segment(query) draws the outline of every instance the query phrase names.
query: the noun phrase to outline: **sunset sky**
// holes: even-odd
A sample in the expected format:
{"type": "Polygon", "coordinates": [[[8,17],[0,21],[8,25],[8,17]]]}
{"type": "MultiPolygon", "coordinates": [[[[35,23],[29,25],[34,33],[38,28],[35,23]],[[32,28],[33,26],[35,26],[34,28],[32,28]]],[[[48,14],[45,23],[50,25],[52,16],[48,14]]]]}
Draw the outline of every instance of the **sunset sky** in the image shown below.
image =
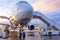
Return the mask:
{"type": "MultiPolygon", "coordinates": [[[[22,1],[26,1],[30,3],[33,7],[35,11],[38,11],[44,14],[45,15],[58,24],[60,24],[60,0],[24,0],[22,1]]],[[[12,9],[15,4],[20,1],[22,0],[0,0],[0,15],[8,16],[8,18],[11,14],[12,16],[12,9]]]]}

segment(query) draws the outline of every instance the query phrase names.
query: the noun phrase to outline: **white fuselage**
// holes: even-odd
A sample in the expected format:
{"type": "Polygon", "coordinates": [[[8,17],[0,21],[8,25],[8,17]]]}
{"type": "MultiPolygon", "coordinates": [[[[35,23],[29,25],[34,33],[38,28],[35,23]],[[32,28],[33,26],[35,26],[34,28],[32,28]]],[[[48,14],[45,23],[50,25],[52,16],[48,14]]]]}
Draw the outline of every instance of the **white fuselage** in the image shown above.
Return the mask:
{"type": "Polygon", "coordinates": [[[33,16],[33,9],[31,5],[29,3],[25,2],[21,2],[17,3],[14,7],[13,12],[14,14],[11,18],[12,21],[13,19],[12,23],[16,24],[20,23],[21,24],[25,24],[29,22],[33,16]]]}

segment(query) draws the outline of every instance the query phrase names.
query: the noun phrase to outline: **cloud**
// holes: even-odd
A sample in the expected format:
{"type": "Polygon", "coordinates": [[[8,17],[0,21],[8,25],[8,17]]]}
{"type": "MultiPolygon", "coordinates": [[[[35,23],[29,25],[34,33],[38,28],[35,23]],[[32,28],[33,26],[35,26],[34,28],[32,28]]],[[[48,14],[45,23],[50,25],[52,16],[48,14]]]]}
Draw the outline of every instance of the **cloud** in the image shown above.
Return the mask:
{"type": "Polygon", "coordinates": [[[36,0],[36,1],[32,3],[33,8],[36,10],[38,10],[43,12],[52,11],[60,8],[60,0],[37,0],[39,1],[36,0]]]}
{"type": "Polygon", "coordinates": [[[56,22],[58,22],[59,21],[60,23],[60,10],[55,10],[49,13],[50,14],[47,13],[48,16],[50,16],[50,18],[56,22]]]}
{"type": "Polygon", "coordinates": [[[8,16],[8,17],[12,15],[12,13],[11,13],[13,6],[20,0],[0,0],[0,15],[8,16]]]}
{"type": "Polygon", "coordinates": [[[58,8],[60,8],[60,0],[47,0],[48,5],[49,4],[52,4],[58,8]]]}
{"type": "Polygon", "coordinates": [[[57,23],[59,22],[60,24],[60,0],[36,0],[36,1],[32,3],[33,8],[36,10],[37,10],[41,12],[45,15],[52,20],[57,23]]]}

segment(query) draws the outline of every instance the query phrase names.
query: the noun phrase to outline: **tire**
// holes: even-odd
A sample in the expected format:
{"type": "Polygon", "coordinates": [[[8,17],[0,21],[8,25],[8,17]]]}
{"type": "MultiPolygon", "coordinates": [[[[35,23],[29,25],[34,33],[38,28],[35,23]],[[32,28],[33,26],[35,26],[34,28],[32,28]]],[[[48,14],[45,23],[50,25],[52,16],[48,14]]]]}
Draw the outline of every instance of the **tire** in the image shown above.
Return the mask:
{"type": "Polygon", "coordinates": [[[23,38],[25,38],[25,32],[23,32],[23,38]]]}
{"type": "Polygon", "coordinates": [[[22,36],[22,33],[20,31],[20,35],[19,37],[21,40],[22,36]]]}

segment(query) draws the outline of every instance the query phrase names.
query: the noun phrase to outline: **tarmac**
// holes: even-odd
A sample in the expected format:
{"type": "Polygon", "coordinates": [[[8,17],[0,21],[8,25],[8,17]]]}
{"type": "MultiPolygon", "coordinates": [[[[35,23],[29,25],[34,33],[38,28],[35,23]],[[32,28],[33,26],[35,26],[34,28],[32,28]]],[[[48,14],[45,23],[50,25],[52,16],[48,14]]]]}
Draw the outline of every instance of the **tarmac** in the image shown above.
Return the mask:
{"type": "Polygon", "coordinates": [[[21,39],[17,37],[10,37],[6,39],[4,39],[0,38],[0,40],[60,40],[60,36],[42,36],[37,32],[33,32],[35,33],[30,34],[32,33],[26,33],[26,35],[25,39],[21,39]]]}

